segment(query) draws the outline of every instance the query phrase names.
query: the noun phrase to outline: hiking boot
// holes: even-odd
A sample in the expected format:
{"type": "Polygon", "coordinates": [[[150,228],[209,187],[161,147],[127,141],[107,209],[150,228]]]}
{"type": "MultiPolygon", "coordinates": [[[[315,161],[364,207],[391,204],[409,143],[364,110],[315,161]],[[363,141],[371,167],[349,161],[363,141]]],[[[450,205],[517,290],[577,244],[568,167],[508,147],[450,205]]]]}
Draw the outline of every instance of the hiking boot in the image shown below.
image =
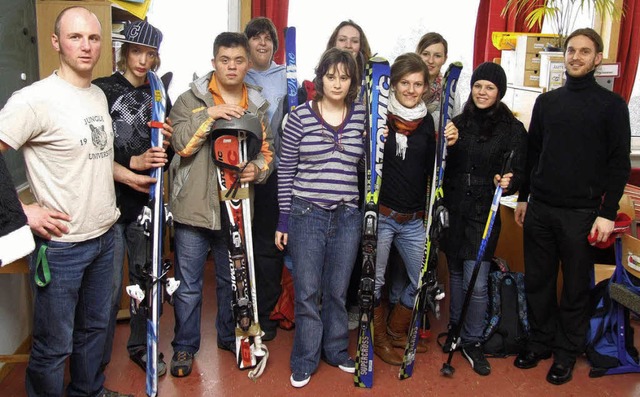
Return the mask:
{"type": "Polygon", "coordinates": [[[469,361],[474,371],[480,375],[485,376],[489,375],[491,371],[491,367],[482,350],[482,346],[480,342],[477,342],[466,346],[462,348],[462,353],[465,358],[469,361]]]}
{"type": "Polygon", "coordinates": [[[401,356],[396,352],[392,345],[386,330],[384,311],[383,306],[379,305],[374,307],[374,314],[373,318],[374,326],[374,353],[380,357],[385,362],[389,364],[398,366],[402,364],[403,361],[401,356]]]}
{"type": "Polygon", "coordinates": [[[106,388],[103,388],[102,392],[97,396],[100,397],[133,397],[133,395],[131,394],[123,394],[119,392],[113,391],[106,388]]]}
{"type": "Polygon", "coordinates": [[[171,362],[171,368],[170,368],[172,376],[177,377],[183,377],[187,376],[191,373],[192,369],[193,361],[194,354],[184,351],[178,351],[174,353],[171,362]]]}
{"type": "Polygon", "coordinates": [[[309,373],[295,372],[291,374],[290,380],[291,384],[293,387],[300,388],[305,386],[309,383],[311,375],[309,373]]]}
{"type": "MultiPolygon", "coordinates": [[[[412,318],[413,310],[404,306],[400,301],[399,303],[395,304],[390,314],[387,328],[387,332],[390,337],[392,346],[395,347],[404,349],[407,344],[407,339],[408,329],[412,318]]],[[[427,350],[426,340],[422,340],[418,337],[418,342],[416,348],[416,352],[421,353],[425,353],[427,350]]]]}
{"type": "MultiPolygon", "coordinates": [[[[146,372],[147,368],[147,356],[146,349],[140,349],[130,354],[130,359],[141,368],[146,372]]],[[[166,364],[162,357],[164,357],[162,353],[159,353],[157,361],[157,367],[158,377],[162,376],[166,374],[166,364]]]]}

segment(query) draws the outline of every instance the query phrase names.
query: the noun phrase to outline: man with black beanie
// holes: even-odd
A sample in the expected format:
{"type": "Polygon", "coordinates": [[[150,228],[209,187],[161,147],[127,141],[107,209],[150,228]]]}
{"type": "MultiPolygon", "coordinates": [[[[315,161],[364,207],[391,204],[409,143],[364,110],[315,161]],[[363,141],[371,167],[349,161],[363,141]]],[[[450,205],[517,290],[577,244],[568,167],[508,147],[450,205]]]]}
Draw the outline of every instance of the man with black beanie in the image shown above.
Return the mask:
{"type": "Polygon", "coordinates": [[[582,354],[589,320],[589,293],[594,259],[587,237],[591,236],[596,242],[606,241],[613,229],[619,201],[630,172],[630,127],[628,107],[621,97],[598,85],[594,77],[595,68],[602,62],[603,40],[592,28],[574,30],[565,41],[566,86],[539,96],[534,106],[529,131],[526,181],[520,191],[519,202],[515,214],[517,223],[524,226],[525,283],[531,328],[531,334],[527,349],[516,357],[514,365],[519,368],[526,369],[535,367],[541,359],[549,358],[553,352],[554,361],[547,375],[547,381],[558,386],[571,380],[576,357],[582,354]],[[561,262],[563,277],[563,288],[559,304],[556,295],[558,268],[561,262]]]}

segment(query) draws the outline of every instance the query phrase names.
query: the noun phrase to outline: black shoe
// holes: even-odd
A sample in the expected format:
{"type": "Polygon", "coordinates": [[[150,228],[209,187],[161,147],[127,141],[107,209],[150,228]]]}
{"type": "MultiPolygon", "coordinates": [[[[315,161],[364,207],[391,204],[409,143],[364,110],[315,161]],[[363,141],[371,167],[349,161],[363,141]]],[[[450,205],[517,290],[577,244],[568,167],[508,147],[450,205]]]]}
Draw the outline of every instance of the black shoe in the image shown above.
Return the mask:
{"type": "Polygon", "coordinates": [[[514,361],[514,366],[521,369],[528,369],[533,368],[537,366],[540,360],[547,359],[551,357],[551,352],[547,352],[538,354],[531,351],[526,350],[518,354],[518,355],[514,361]]]}
{"type": "Polygon", "coordinates": [[[224,342],[218,341],[217,344],[217,346],[219,349],[228,351],[235,355],[236,351],[235,350],[235,343],[234,341],[230,342],[224,342]]]}
{"type": "MultiPolygon", "coordinates": [[[[146,349],[140,349],[130,354],[130,359],[146,372],[147,366],[146,368],[147,362],[147,356],[146,349]]],[[[157,364],[157,368],[158,376],[160,377],[166,374],[166,364],[163,359],[163,355],[161,352],[158,356],[157,364]]]]}
{"type": "Polygon", "coordinates": [[[273,340],[276,337],[277,333],[277,327],[272,327],[274,328],[264,328],[261,330],[265,333],[262,337],[262,341],[265,342],[273,340]]]}
{"type": "Polygon", "coordinates": [[[546,380],[550,383],[556,385],[560,385],[564,384],[568,382],[572,379],[572,375],[573,365],[564,365],[554,362],[549,371],[547,375],[546,380]]]}
{"type": "Polygon", "coordinates": [[[97,396],[100,397],[133,397],[133,394],[126,394],[110,390],[106,388],[103,388],[102,392],[97,396]]]}
{"type": "Polygon", "coordinates": [[[462,353],[464,357],[468,360],[472,367],[475,372],[482,376],[486,376],[490,374],[491,368],[489,363],[484,354],[482,349],[482,345],[478,342],[470,345],[468,345],[462,348],[462,353]]]}

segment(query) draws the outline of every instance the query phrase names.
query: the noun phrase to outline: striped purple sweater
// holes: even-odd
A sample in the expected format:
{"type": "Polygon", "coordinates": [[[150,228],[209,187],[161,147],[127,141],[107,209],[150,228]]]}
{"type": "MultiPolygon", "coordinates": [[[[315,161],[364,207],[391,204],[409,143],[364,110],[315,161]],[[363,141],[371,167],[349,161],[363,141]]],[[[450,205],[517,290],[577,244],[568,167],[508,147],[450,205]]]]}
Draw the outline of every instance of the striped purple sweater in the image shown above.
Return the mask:
{"type": "Polygon", "coordinates": [[[299,197],[324,209],[332,210],[341,204],[357,207],[358,192],[357,179],[357,166],[364,153],[363,135],[365,118],[365,108],[361,103],[354,104],[347,115],[341,134],[323,121],[313,110],[310,101],[299,106],[290,114],[283,133],[281,158],[278,170],[278,197],[280,213],[277,230],[284,233],[288,232],[288,221],[293,196],[299,197]]]}

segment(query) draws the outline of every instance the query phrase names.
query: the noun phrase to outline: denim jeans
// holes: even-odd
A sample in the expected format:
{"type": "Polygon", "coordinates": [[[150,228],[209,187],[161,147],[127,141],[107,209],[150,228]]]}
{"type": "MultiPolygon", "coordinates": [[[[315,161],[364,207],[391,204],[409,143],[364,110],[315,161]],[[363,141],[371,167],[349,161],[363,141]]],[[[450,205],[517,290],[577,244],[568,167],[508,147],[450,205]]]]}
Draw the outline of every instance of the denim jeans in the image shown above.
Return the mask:
{"type": "Polygon", "coordinates": [[[389,258],[387,262],[387,274],[386,272],[387,279],[385,283],[387,286],[389,305],[395,305],[399,301],[403,291],[410,282],[404,262],[397,249],[391,246],[389,258]]]}
{"type": "Polygon", "coordinates": [[[341,205],[334,210],[326,210],[294,196],[288,226],[288,249],[293,261],[294,272],[293,276],[295,296],[295,333],[290,365],[292,372],[301,372],[312,373],[316,370],[322,353],[329,364],[336,365],[344,363],[349,357],[347,349],[349,344],[347,311],[345,306],[347,289],[360,241],[362,217],[358,208],[341,205]]]}
{"type": "MultiPolygon", "coordinates": [[[[139,284],[143,288],[143,279],[138,272],[139,268],[143,268],[146,262],[151,261],[151,257],[147,259],[147,254],[151,255],[151,239],[144,235],[143,227],[136,221],[128,223],[115,223],[114,228],[114,273],[112,283],[113,296],[111,302],[111,313],[103,363],[105,367],[109,362],[111,357],[117,314],[120,308],[120,300],[122,293],[123,271],[124,259],[126,253],[128,260],[129,285],[139,284]]],[[[130,325],[130,334],[127,344],[127,349],[130,355],[139,349],[146,348],[146,317],[141,311],[131,312],[130,325]]]]}
{"type": "Polygon", "coordinates": [[[201,318],[202,296],[204,266],[209,250],[212,252],[215,266],[216,278],[217,311],[216,326],[218,343],[226,344],[235,343],[235,327],[231,308],[232,294],[226,230],[210,230],[182,224],[175,222],[175,278],[180,281],[180,285],[174,294],[175,334],[172,344],[174,351],[184,351],[195,354],[200,348],[201,334],[201,318]]]}
{"type": "MultiPolygon", "coordinates": [[[[486,261],[482,261],[480,267],[465,317],[461,333],[462,344],[467,344],[483,341],[483,336],[488,305],[488,276],[490,269],[490,262],[486,261]]],[[[450,294],[450,323],[455,324],[459,321],[465,296],[467,292],[475,264],[475,260],[451,260],[449,264],[450,294]]]]}
{"type": "Polygon", "coordinates": [[[414,302],[424,257],[424,250],[426,235],[424,224],[421,218],[404,223],[397,223],[394,219],[380,214],[378,221],[378,234],[376,268],[375,299],[379,300],[381,296],[381,289],[385,282],[385,274],[392,242],[394,244],[403,260],[405,264],[406,272],[409,277],[410,282],[406,284],[400,295],[399,301],[405,306],[411,308],[414,306],[414,302]]]}
{"type": "Polygon", "coordinates": [[[36,237],[36,249],[30,261],[30,277],[34,294],[33,344],[26,375],[26,387],[28,396],[63,396],[63,383],[66,358],[70,356],[70,368],[71,380],[67,390],[67,396],[80,396],[95,395],[101,392],[105,378],[101,366],[106,338],[110,311],[104,309],[109,307],[112,293],[111,284],[113,269],[113,231],[109,230],[103,235],[83,242],[71,243],[48,241],[36,237]],[[51,276],[50,283],[42,288],[35,285],[34,278],[38,251],[45,242],[48,247],[46,253],[51,276]]]}

